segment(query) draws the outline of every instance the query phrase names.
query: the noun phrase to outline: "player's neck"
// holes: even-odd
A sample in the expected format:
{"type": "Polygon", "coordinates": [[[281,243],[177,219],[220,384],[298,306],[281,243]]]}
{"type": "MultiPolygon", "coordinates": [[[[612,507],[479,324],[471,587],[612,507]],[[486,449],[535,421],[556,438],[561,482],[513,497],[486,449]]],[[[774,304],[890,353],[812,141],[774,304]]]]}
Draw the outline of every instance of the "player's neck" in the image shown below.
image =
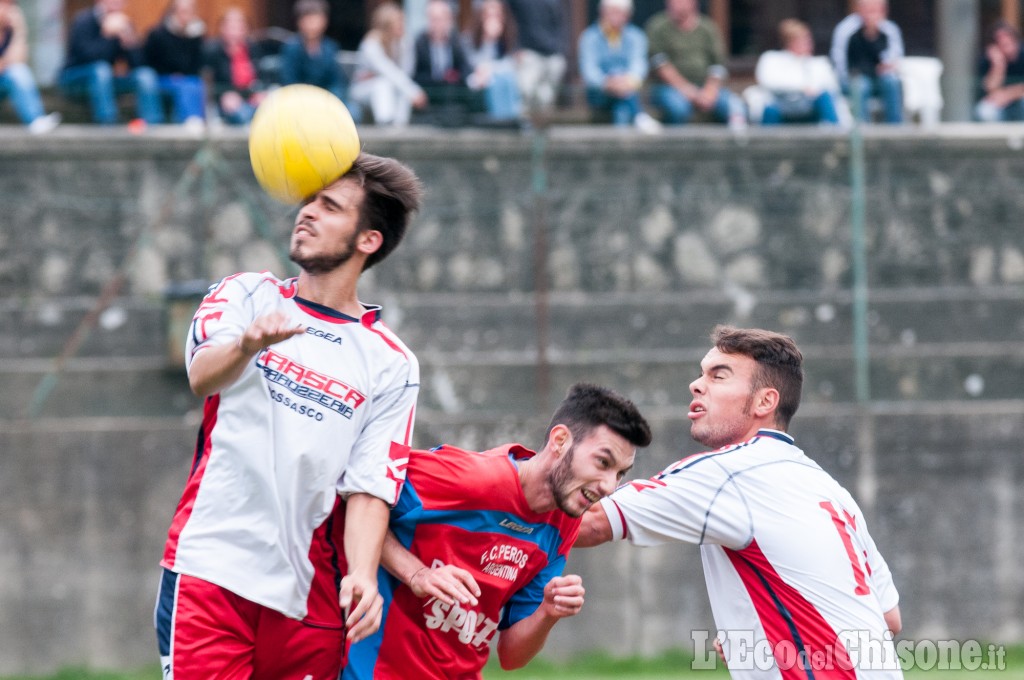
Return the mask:
{"type": "Polygon", "coordinates": [[[297,283],[297,289],[299,297],[356,318],[360,318],[364,310],[359,301],[357,291],[358,271],[348,267],[351,262],[330,272],[319,274],[311,274],[304,271],[300,272],[297,283]]]}
{"type": "Polygon", "coordinates": [[[518,470],[520,485],[527,503],[531,511],[538,513],[548,512],[556,507],[554,497],[548,484],[546,484],[547,475],[537,455],[527,460],[520,461],[518,470]]]}

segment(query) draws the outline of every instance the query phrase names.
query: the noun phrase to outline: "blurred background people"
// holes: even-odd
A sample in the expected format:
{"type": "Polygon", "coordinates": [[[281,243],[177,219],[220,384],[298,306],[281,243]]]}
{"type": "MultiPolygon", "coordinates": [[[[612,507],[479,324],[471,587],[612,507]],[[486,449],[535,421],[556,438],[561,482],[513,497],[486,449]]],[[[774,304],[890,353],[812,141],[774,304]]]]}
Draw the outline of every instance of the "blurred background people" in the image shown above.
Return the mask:
{"type": "Polygon", "coordinates": [[[648,45],[645,33],[638,27],[630,23],[633,9],[632,0],[600,0],[598,21],[584,30],[580,37],[578,53],[580,73],[585,86],[588,103],[593,110],[610,113],[613,126],[635,125],[643,131],[656,131],[661,125],[642,110],[640,91],[648,72],[648,45]]]}
{"type": "Polygon", "coordinates": [[[764,125],[805,122],[839,124],[837,105],[838,82],[827,58],[814,56],[813,38],[809,26],[796,19],[786,19],[779,23],[779,38],[783,49],[767,51],[759,57],[755,70],[755,80],[766,95],[761,120],[764,125]]]}
{"type": "Polygon", "coordinates": [[[517,46],[517,33],[515,24],[503,0],[483,0],[476,8],[471,29],[465,37],[466,51],[473,66],[473,71],[467,80],[470,87],[484,92],[485,105],[488,116],[494,121],[514,121],[519,119],[522,113],[521,99],[516,78],[513,56],[517,46]]]}
{"type": "Polygon", "coordinates": [[[975,108],[974,112],[976,119],[983,122],[1016,121],[1024,121],[1024,53],[1020,33],[1006,21],[1000,21],[991,29],[985,51],[979,66],[979,76],[981,81],[982,95],[975,108]]]}
{"type": "Polygon", "coordinates": [[[569,41],[569,23],[562,0],[508,0],[508,5],[515,20],[519,37],[519,49],[516,55],[517,77],[524,104],[529,112],[544,115],[550,113],[554,107],[567,67],[566,57],[569,41]]]}
{"type": "Polygon", "coordinates": [[[184,123],[190,126],[202,126],[205,116],[206,95],[205,84],[201,75],[206,27],[196,11],[196,0],[173,0],[161,22],[149,32],[144,48],[145,63],[156,72],[161,94],[172,101],[172,120],[176,123],[184,123]]]}
{"type": "Polygon", "coordinates": [[[215,102],[221,119],[231,125],[243,125],[250,122],[256,108],[266,95],[266,85],[261,80],[257,65],[261,54],[258,45],[250,38],[248,18],[240,8],[229,8],[222,16],[218,26],[218,37],[209,43],[206,50],[205,63],[210,75],[215,102]]]}
{"type": "Polygon", "coordinates": [[[107,125],[114,124],[118,121],[117,95],[130,92],[135,93],[137,116],[148,123],[161,123],[164,119],[156,72],[144,64],[141,39],[124,10],[126,0],[97,0],[93,7],[82,10],[76,14],[69,29],[66,62],[60,77],[60,87],[68,97],[89,99],[94,122],[107,125]]]}
{"type": "Polygon", "coordinates": [[[348,80],[338,60],[339,44],[325,35],[329,22],[329,4],[324,0],[299,0],[294,7],[298,32],[283,48],[281,54],[281,85],[287,85],[300,83],[313,85],[330,91],[344,102],[348,97],[348,80]]]}
{"type": "Polygon", "coordinates": [[[474,108],[468,78],[474,69],[456,30],[453,9],[447,0],[428,0],[425,10],[426,16],[426,28],[416,39],[414,46],[415,62],[413,78],[428,96],[429,122],[445,125],[456,125],[468,122],[468,113],[474,108]]]}
{"type": "Polygon", "coordinates": [[[843,93],[852,97],[851,103],[859,119],[863,121],[871,121],[869,102],[873,96],[880,100],[884,122],[895,124],[903,121],[902,91],[898,74],[899,61],[904,57],[902,34],[898,26],[887,18],[888,6],[886,0],[857,0],[856,11],[839,22],[833,32],[830,53],[843,93]]]}
{"type": "Polygon", "coordinates": [[[369,107],[376,125],[403,126],[409,124],[412,108],[423,109],[427,104],[427,97],[423,90],[412,78],[414,59],[411,42],[405,38],[404,14],[400,6],[392,2],[385,2],[376,8],[371,17],[371,28],[361,42],[358,49],[358,61],[351,89],[352,100],[363,106],[369,107]]]}
{"type": "Polygon", "coordinates": [[[718,122],[728,122],[735,127],[741,127],[745,120],[742,102],[723,85],[727,74],[724,49],[719,29],[710,18],[701,14],[696,0],[666,0],[666,10],[648,19],[645,29],[648,38],[651,74],[653,84],[651,93],[652,105],[661,112],[663,122],[673,125],[690,123],[697,111],[718,122]]]}
{"type": "Polygon", "coordinates": [[[23,13],[14,0],[0,0],[0,99],[9,98],[18,118],[26,125],[31,133],[38,134],[49,132],[59,124],[61,117],[58,113],[45,114],[34,76],[27,64],[28,50],[28,40],[27,27],[23,13]]]}

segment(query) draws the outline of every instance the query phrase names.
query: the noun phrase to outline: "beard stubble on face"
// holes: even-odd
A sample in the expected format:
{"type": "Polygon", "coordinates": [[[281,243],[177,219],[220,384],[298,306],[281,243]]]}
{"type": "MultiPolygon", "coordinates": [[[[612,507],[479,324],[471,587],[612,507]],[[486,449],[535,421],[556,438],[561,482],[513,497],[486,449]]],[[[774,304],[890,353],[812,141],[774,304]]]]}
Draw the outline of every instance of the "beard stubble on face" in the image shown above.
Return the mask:
{"type": "Polygon", "coordinates": [[[573,517],[578,517],[582,515],[586,508],[581,509],[572,507],[568,501],[573,492],[574,476],[572,468],[576,445],[574,442],[563,456],[562,460],[552,469],[548,477],[548,484],[557,506],[560,510],[573,517]]]}
{"type": "MultiPolygon", "coordinates": [[[[697,442],[714,450],[730,444],[737,443],[746,433],[747,425],[737,419],[724,423],[708,425],[706,429],[701,429],[702,424],[699,420],[691,425],[691,437],[697,442]]],[[[754,398],[753,390],[749,395],[741,411],[740,415],[745,417],[750,415],[754,398]]]]}
{"type": "Polygon", "coordinates": [[[330,273],[350,260],[355,253],[356,241],[360,230],[356,230],[352,235],[343,245],[341,249],[333,252],[302,255],[298,245],[293,246],[289,254],[290,260],[296,264],[306,273],[316,275],[330,273]]]}

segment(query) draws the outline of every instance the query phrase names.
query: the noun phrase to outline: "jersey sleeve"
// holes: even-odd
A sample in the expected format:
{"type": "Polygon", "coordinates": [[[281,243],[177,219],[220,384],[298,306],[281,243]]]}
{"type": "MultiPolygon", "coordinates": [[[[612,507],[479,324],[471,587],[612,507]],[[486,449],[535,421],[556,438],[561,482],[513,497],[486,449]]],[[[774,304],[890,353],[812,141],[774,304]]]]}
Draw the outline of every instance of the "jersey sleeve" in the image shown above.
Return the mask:
{"type": "Polygon", "coordinates": [[[255,307],[252,301],[247,279],[243,273],[226,278],[211,287],[194,315],[186,343],[186,368],[190,369],[192,361],[198,352],[205,348],[235,342],[243,333],[255,317],[255,307]]]}
{"type": "Polygon", "coordinates": [[[871,536],[865,527],[863,531],[863,538],[867,552],[866,561],[870,576],[871,590],[875,593],[882,611],[887,612],[896,607],[899,602],[899,595],[894,583],[891,572],[884,558],[878,550],[871,536]]]}
{"type": "Polygon", "coordinates": [[[710,455],[681,461],[649,480],[639,480],[625,484],[609,497],[602,500],[602,506],[610,522],[613,540],[626,539],[637,546],[651,546],[673,541],[680,541],[697,544],[712,543],[735,549],[746,547],[752,538],[752,519],[745,500],[726,470],[710,455]]]}
{"type": "Polygon", "coordinates": [[[344,496],[354,493],[368,493],[393,505],[397,502],[405,477],[419,386],[418,371],[415,358],[410,356],[403,371],[398,371],[399,376],[388,390],[373,400],[369,417],[353,446],[349,461],[337,485],[337,492],[344,496]]]}
{"type": "Polygon", "coordinates": [[[553,559],[532,579],[522,588],[514,593],[503,609],[501,619],[499,623],[499,630],[505,630],[519,621],[532,615],[543,601],[545,587],[550,580],[562,574],[566,564],[566,555],[559,555],[553,559]]]}

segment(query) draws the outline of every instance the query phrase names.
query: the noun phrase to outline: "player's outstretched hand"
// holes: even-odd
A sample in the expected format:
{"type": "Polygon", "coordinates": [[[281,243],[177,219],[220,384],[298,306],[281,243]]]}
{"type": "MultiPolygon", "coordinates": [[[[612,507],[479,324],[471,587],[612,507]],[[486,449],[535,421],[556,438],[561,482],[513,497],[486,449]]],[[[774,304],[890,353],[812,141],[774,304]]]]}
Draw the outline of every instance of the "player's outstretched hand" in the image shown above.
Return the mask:
{"type": "Polygon", "coordinates": [[[564,575],[550,580],[544,588],[544,594],[543,605],[548,615],[557,618],[563,618],[578,614],[584,603],[585,590],[583,586],[581,577],[577,575],[564,575]]]}
{"type": "Polygon", "coordinates": [[[247,354],[255,354],[272,345],[305,332],[305,328],[300,324],[296,324],[285,315],[279,312],[274,312],[256,318],[245,331],[238,341],[239,348],[247,354]]]}
{"type": "Polygon", "coordinates": [[[382,617],[383,599],[378,591],[376,579],[351,574],[343,577],[340,587],[340,603],[345,620],[348,641],[355,643],[373,634],[379,629],[382,617]]]}
{"type": "Polygon", "coordinates": [[[479,587],[471,573],[464,569],[450,565],[444,565],[433,568],[425,567],[414,573],[410,580],[409,587],[416,596],[422,598],[432,597],[440,600],[446,604],[451,605],[457,601],[463,605],[476,606],[481,592],[479,587]]]}

